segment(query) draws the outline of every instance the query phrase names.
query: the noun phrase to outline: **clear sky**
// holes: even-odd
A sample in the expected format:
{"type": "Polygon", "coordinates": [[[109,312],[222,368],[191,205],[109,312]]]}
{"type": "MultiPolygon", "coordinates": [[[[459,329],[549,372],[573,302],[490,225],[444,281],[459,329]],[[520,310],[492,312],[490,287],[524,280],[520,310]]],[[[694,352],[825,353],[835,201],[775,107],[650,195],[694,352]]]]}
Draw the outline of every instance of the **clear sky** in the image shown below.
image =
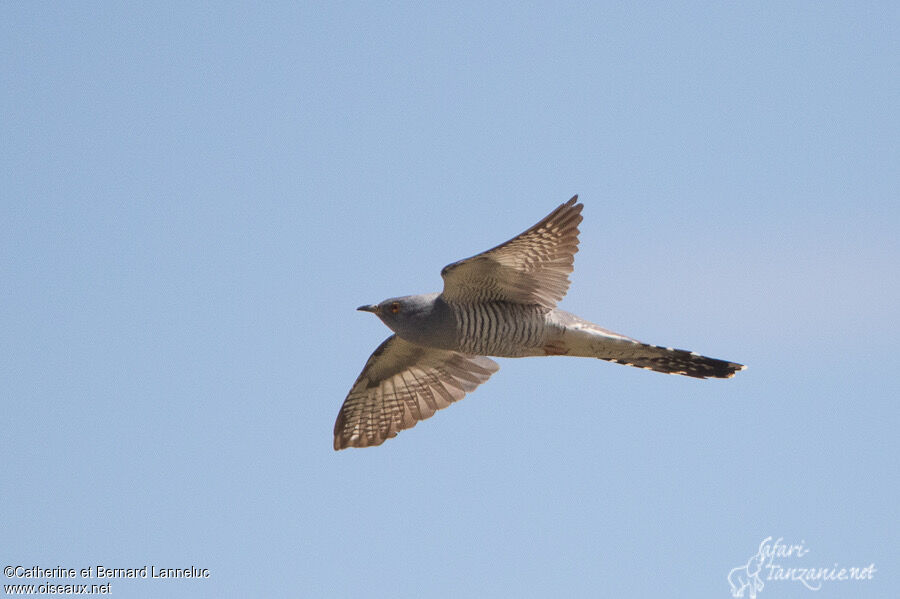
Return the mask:
{"type": "Polygon", "coordinates": [[[109,580],[114,597],[650,597],[730,597],[729,571],[746,565],[767,536],[807,550],[775,561],[787,568],[876,566],[872,580],[828,582],[815,594],[796,581],[766,580],[759,597],[885,597],[897,593],[898,511],[900,136],[900,13],[895,2],[608,3],[174,3],[2,2],[0,16],[0,385],[2,392],[0,566],[207,568],[204,580],[109,580]],[[354,308],[392,296],[441,290],[441,267],[500,243],[525,229],[577,192],[586,206],[571,288],[561,307],[628,336],[745,363],[750,369],[725,382],[666,376],[589,359],[500,359],[501,370],[469,397],[375,449],[332,451],[332,429],[340,405],[371,352],[389,333],[379,320],[354,308]]]}

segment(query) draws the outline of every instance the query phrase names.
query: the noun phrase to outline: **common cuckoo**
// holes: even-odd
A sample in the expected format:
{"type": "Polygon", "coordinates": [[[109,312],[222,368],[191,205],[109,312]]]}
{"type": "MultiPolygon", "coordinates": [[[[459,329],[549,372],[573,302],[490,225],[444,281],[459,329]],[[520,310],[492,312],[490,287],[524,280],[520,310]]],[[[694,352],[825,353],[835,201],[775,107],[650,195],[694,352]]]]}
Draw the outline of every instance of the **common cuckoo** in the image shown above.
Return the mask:
{"type": "Polygon", "coordinates": [[[525,232],[494,248],[449,265],[441,271],[444,282],[443,292],[386,299],[379,304],[360,306],[358,310],[375,313],[393,332],[372,354],[341,407],[334,429],[334,449],[375,446],[466,396],[500,368],[488,357],[565,356],[591,357],[659,372],[701,378],[729,378],[745,367],[741,364],[702,356],[685,350],[649,345],[611,331],[555,307],[567,291],[577,245],[582,206],[575,196],[525,232]]]}

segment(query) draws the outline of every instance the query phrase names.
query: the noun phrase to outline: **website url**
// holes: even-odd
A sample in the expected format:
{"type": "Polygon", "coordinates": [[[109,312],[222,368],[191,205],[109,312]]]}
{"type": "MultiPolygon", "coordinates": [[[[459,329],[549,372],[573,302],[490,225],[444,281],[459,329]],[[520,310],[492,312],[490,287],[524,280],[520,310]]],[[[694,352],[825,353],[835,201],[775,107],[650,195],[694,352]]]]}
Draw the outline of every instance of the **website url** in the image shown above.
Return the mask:
{"type": "Polygon", "coordinates": [[[3,585],[4,593],[8,595],[41,595],[45,594],[62,595],[95,594],[110,594],[110,583],[100,585],[94,584],[59,584],[46,583],[38,585],[30,584],[3,585]]]}

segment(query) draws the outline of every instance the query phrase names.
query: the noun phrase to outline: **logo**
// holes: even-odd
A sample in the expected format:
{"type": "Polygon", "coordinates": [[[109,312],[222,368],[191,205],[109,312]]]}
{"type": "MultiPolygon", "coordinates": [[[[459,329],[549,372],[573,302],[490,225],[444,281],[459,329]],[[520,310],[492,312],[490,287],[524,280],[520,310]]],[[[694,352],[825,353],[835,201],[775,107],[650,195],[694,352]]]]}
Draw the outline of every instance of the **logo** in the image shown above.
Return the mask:
{"type": "Polygon", "coordinates": [[[771,584],[789,581],[802,585],[812,591],[819,591],[825,583],[861,581],[872,580],[876,571],[874,563],[864,566],[845,567],[835,563],[829,567],[809,567],[807,560],[800,561],[811,551],[802,539],[799,544],[786,544],[782,536],[773,541],[773,537],[768,536],[760,544],[758,550],[744,565],[733,568],[727,576],[733,598],[742,598],[746,595],[751,599],[756,599],[758,594],[771,584]]]}

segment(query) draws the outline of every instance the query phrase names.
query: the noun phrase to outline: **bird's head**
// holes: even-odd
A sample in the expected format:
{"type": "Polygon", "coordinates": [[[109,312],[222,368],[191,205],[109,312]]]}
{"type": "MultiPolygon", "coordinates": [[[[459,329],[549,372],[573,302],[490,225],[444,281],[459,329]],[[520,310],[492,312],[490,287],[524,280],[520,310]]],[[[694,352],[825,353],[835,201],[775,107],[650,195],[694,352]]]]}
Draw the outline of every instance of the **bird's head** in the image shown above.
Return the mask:
{"type": "Polygon", "coordinates": [[[438,294],[427,294],[399,297],[386,299],[378,304],[360,306],[357,310],[374,313],[391,329],[402,336],[420,331],[425,321],[434,309],[434,301],[438,294]]]}

